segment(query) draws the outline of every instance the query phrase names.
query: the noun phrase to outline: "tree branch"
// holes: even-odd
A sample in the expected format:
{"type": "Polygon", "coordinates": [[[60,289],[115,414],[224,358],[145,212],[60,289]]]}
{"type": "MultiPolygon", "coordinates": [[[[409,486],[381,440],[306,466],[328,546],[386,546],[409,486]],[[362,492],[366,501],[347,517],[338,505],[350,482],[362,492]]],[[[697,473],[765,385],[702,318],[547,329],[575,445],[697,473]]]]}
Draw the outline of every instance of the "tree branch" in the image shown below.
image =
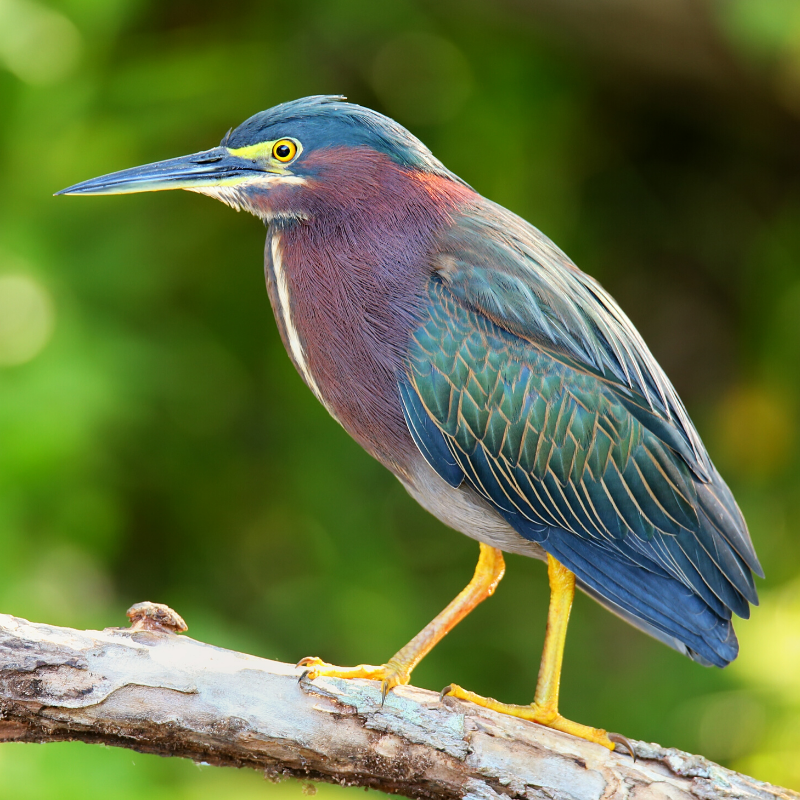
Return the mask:
{"type": "Polygon", "coordinates": [[[0,741],[45,742],[71,740],[115,745],[164,756],[178,756],[222,766],[252,767],[275,779],[284,776],[374,788],[415,798],[526,798],[592,800],[719,800],[731,798],[800,800],[800,795],[721,768],[703,758],[641,742],[632,742],[639,760],[548,729],[409,686],[393,690],[382,707],[378,683],[319,678],[309,683],[296,667],[219,648],[175,634],[182,622],[159,607],[132,608],[132,628],[80,631],[34,623],[0,614],[0,741]]]}

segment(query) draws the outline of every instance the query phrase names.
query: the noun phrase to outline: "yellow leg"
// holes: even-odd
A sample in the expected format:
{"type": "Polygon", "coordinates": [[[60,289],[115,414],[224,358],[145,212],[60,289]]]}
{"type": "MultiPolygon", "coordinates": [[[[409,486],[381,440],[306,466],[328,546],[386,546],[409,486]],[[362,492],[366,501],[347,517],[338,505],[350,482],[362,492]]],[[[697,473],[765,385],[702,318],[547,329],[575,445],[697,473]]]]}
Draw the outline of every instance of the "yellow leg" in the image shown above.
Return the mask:
{"type": "Polygon", "coordinates": [[[602,745],[613,750],[614,742],[605,731],[570,721],[561,716],[558,709],[561,669],[568,622],[575,591],[575,575],[548,554],[548,573],[551,592],[546,634],[534,700],[533,704],[524,706],[507,704],[469,692],[454,684],[445,688],[441,694],[459,698],[499,712],[530,720],[602,745]]]}
{"type": "Polygon", "coordinates": [[[505,571],[503,556],[500,550],[481,543],[479,560],[473,578],[461,593],[432,621],[406,645],[384,664],[379,666],[361,665],[354,667],[339,667],[328,664],[318,658],[312,657],[302,659],[297,665],[310,667],[305,676],[311,679],[321,676],[348,678],[364,678],[382,681],[383,698],[394,686],[407,684],[412,671],[427,653],[476,606],[493,593],[505,571]]]}

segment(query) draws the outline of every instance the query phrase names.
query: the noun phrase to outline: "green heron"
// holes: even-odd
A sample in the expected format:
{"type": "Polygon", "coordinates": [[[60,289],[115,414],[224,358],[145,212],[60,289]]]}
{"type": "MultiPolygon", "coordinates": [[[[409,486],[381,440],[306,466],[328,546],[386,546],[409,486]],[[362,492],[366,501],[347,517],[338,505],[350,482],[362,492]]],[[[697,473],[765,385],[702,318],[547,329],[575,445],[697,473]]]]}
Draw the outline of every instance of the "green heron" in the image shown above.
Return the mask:
{"type": "MultiPolygon", "coordinates": [[[[284,345],[299,374],[334,419],[368,452],[389,469],[420,504],[445,523],[481,543],[475,576],[457,598],[397,654],[380,666],[337,667],[315,658],[302,659],[311,679],[320,675],[381,680],[383,693],[408,682],[411,671],[447,632],[494,591],[504,572],[504,550],[547,561],[551,593],[546,638],[533,704],[507,705],[451,685],[442,692],[615,748],[613,735],[563,718],[558,711],[559,682],[567,625],[576,585],[615,614],[703,665],[726,666],[739,652],[731,614],[747,617],[757,598],[752,574],[763,575],[744,520],[728,487],[715,469],[677,393],[636,330],[611,296],[532,225],[482,196],[444,166],[420,141],[391,119],[338,97],[318,96],[286,103],[250,117],[211,150],[109,174],[65,189],[60,194],[116,194],[181,188],[205,194],[256,215],[268,225],[264,265],[268,292],[284,345]]],[[[487,142],[486,158],[495,158],[494,143],[487,142]]]]}

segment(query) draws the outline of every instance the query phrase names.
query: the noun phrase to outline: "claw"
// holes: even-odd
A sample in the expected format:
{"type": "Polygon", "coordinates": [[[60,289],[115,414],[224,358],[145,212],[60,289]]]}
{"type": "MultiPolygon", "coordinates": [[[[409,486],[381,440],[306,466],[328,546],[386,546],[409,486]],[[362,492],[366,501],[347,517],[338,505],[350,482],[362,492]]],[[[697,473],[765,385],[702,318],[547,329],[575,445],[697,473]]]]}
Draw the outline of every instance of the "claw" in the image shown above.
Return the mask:
{"type": "MultiPolygon", "coordinates": [[[[609,740],[626,748],[634,761],[635,762],[637,758],[635,749],[629,739],[620,734],[609,732],[607,735],[609,740]]],[[[619,748],[615,748],[615,750],[619,748]]]]}
{"type": "Polygon", "coordinates": [[[296,663],[296,668],[303,666],[318,666],[324,663],[319,657],[305,657],[296,663]]]}
{"type": "Polygon", "coordinates": [[[313,681],[317,676],[318,678],[318,673],[313,669],[309,668],[304,670],[300,676],[297,682],[308,681],[313,681]]]}
{"type": "Polygon", "coordinates": [[[450,694],[453,688],[453,684],[449,684],[440,691],[439,697],[440,703],[444,698],[444,697],[450,694]]]}

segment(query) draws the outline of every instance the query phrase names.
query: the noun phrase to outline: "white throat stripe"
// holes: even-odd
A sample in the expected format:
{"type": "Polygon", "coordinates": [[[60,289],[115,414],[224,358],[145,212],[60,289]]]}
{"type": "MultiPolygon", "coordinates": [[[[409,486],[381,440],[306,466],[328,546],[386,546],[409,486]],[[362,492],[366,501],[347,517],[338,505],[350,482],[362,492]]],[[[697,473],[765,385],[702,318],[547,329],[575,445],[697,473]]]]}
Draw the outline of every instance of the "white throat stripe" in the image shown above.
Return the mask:
{"type": "Polygon", "coordinates": [[[280,237],[275,233],[271,239],[271,256],[279,303],[279,311],[282,318],[292,356],[303,378],[316,397],[330,410],[324,400],[318,386],[311,373],[306,360],[304,349],[293,321],[292,316],[288,284],[282,261],[280,247],[280,237]]]}

